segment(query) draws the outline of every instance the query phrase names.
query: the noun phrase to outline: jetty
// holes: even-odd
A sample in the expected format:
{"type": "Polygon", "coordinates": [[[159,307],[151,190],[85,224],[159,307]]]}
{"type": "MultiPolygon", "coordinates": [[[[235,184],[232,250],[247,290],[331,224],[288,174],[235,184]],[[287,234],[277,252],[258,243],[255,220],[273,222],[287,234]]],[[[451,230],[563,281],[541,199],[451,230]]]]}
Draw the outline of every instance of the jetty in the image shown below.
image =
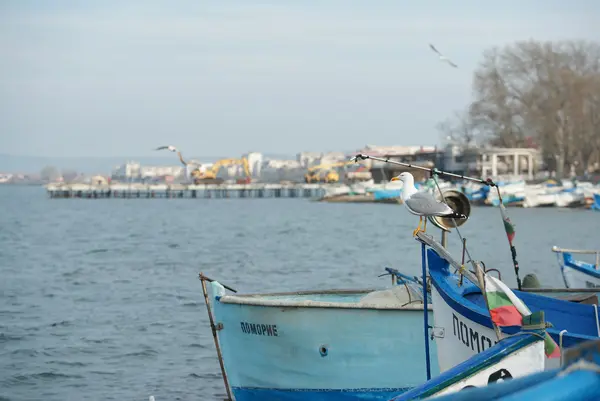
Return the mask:
{"type": "Polygon", "coordinates": [[[114,183],[106,185],[90,184],[68,184],[55,183],[46,185],[46,190],[50,198],[73,198],[96,199],[119,198],[321,198],[332,184],[300,184],[292,183],[288,184],[266,183],[236,184],[205,184],[201,185],[167,184],[114,183]]]}

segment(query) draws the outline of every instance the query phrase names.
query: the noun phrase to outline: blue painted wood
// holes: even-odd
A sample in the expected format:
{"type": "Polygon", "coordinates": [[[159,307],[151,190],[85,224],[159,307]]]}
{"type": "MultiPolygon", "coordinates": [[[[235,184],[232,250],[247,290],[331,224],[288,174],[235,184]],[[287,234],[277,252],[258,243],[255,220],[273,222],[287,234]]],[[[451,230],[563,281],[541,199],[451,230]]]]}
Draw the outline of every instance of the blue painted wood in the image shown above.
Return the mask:
{"type": "Polygon", "coordinates": [[[568,267],[595,278],[600,279],[600,271],[595,269],[595,267],[593,264],[580,261],[576,260],[571,253],[564,252],[563,257],[564,265],[568,267]]]}
{"type": "MultiPolygon", "coordinates": [[[[598,338],[595,310],[592,305],[580,304],[536,294],[512,290],[527,305],[532,312],[544,311],[546,321],[554,326],[546,330],[558,344],[559,340],[559,332],[564,329],[568,331],[563,337],[563,347],[568,348],[589,340],[593,340],[598,338]]],[[[479,288],[465,278],[462,286],[458,286],[459,276],[451,273],[449,269],[449,264],[432,249],[428,249],[428,265],[432,283],[448,305],[466,318],[489,328],[493,327],[485,302],[479,288]]],[[[501,330],[509,334],[515,333],[521,329],[516,327],[506,327],[501,330]]]]}
{"type": "Polygon", "coordinates": [[[533,400],[556,401],[585,401],[600,400],[600,341],[596,340],[592,342],[586,342],[568,352],[569,356],[563,367],[538,373],[524,377],[491,384],[480,388],[473,388],[436,398],[437,401],[529,401],[533,400]]]}
{"type": "Polygon", "coordinates": [[[591,207],[592,210],[600,211],[600,194],[594,194],[594,202],[591,207]]]}
{"type": "Polygon", "coordinates": [[[539,336],[529,334],[521,336],[509,337],[489,348],[437,376],[421,385],[410,390],[394,398],[389,401],[404,401],[425,399],[430,396],[464,379],[469,375],[482,370],[519,351],[537,341],[542,341],[539,336]]]}
{"type": "Polygon", "coordinates": [[[422,243],[422,286],[424,305],[423,311],[424,315],[424,338],[425,352],[426,374],[427,380],[431,379],[430,357],[429,338],[429,323],[428,319],[429,315],[427,312],[428,303],[428,299],[426,280],[427,276],[426,271],[427,267],[426,256],[426,247],[425,243],[422,243]]]}
{"type": "Polygon", "coordinates": [[[401,388],[396,388],[376,389],[372,388],[366,389],[354,389],[338,390],[324,389],[320,390],[288,389],[284,390],[280,389],[252,388],[232,388],[236,401],[268,401],[272,400],[299,401],[355,401],[359,400],[370,401],[385,401],[389,400],[396,395],[404,392],[409,389],[401,388]]]}
{"type": "MultiPolygon", "coordinates": [[[[218,333],[226,372],[236,401],[273,399],[284,400],[338,400],[353,399],[376,400],[386,400],[425,381],[425,353],[423,345],[423,309],[406,310],[360,309],[246,305],[220,302],[218,297],[211,297],[216,323],[222,323],[223,327],[218,333]],[[247,330],[246,324],[262,325],[260,330],[247,330]]],[[[439,375],[435,342],[431,340],[431,376],[439,375]]]]}

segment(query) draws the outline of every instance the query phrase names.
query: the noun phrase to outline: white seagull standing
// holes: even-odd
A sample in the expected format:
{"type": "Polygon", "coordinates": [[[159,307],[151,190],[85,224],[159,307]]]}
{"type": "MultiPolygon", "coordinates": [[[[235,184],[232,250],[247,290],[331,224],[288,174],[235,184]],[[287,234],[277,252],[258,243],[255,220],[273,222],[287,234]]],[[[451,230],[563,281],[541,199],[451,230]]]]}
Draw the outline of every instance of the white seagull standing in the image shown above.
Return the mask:
{"type": "Polygon", "coordinates": [[[467,219],[465,215],[456,212],[445,203],[437,201],[430,193],[424,192],[418,192],[414,185],[414,178],[412,173],[404,172],[394,177],[390,181],[402,181],[403,183],[401,198],[406,208],[411,214],[420,216],[419,224],[413,232],[413,236],[416,236],[419,231],[425,232],[427,220],[427,216],[436,216],[459,219],[467,219]],[[425,218],[423,229],[421,226],[424,216],[425,218]]]}
{"type": "Polygon", "coordinates": [[[436,53],[438,54],[440,61],[446,62],[447,63],[453,67],[456,68],[458,68],[459,67],[455,64],[449,59],[441,53],[431,44],[429,44],[430,48],[436,53]]]}

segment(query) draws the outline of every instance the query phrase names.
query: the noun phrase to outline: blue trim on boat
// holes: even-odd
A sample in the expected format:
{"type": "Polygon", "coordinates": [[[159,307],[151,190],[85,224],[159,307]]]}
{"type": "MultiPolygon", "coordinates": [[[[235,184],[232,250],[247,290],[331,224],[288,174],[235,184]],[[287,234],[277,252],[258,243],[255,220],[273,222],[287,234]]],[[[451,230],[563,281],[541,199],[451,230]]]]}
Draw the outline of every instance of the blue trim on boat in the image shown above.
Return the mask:
{"type": "MultiPolygon", "coordinates": [[[[436,401],[473,401],[496,400],[501,400],[506,396],[510,396],[521,391],[528,389],[546,381],[555,378],[561,369],[554,369],[537,373],[524,377],[511,379],[506,381],[493,383],[484,387],[479,387],[471,388],[435,398],[436,401]]],[[[534,401],[546,398],[534,397],[529,399],[523,398],[523,401],[534,401]]]]}
{"type": "MultiPolygon", "coordinates": [[[[544,311],[546,321],[554,325],[546,330],[555,341],[559,343],[559,332],[564,329],[569,331],[563,335],[563,347],[567,348],[588,340],[598,339],[594,308],[592,305],[580,304],[548,297],[541,295],[512,290],[527,305],[532,312],[544,311]]],[[[440,295],[449,306],[469,320],[489,328],[493,328],[490,317],[479,288],[465,278],[462,286],[458,286],[459,276],[449,272],[449,263],[439,256],[433,249],[429,249],[428,261],[430,274],[432,283],[440,295]],[[479,300],[482,304],[477,304],[474,300],[479,300]]],[[[509,335],[520,331],[520,327],[506,327],[501,330],[509,335]]]]}
{"type": "Polygon", "coordinates": [[[595,269],[594,265],[584,262],[578,261],[574,259],[571,253],[564,252],[563,257],[564,265],[568,267],[595,278],[600,279],[600,271],[595,269]]]}
{"type": "Polygon", "coordinates": [[[475,371],[482,370],[498,362],[513,353],[537,341],[544,341],[537,335],[524,333],[521,335],[506,338],[489,348],[446,371],[420,386],[414,388],[394,398],[389,401],[403,401],[424,399],[462,380],[471,375],[475,371]]]}
{"type": "Polygon", "coordinates": [[[406,392],[410,388],[390,388],[346,389],[285,389],[251,388],[233,387],[232,390],[236,401],[265,401],[269,400],[288,401],[357,401],[357,399],[367,401],[387,401],[398,394],[406,392]]]}

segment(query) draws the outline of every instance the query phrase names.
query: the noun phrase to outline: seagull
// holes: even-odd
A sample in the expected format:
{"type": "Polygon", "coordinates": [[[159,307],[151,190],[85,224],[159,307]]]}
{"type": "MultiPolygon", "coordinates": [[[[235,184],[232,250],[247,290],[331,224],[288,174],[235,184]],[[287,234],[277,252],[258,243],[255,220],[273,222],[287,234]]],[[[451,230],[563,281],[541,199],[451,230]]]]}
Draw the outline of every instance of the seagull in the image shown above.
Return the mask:
{"type": "Polygon", "coordinates": [[[437,201],[430,193],[424,192],[418,192],[414,185],[414,178],[412,173],[404,172],[394,177],[390,181],[402,181],[403,183],[401,198],[406,208],[411,214],[420,216],[419,226],[412,232],[415,237],[419,231],[424,232],[426,231],[427,216],[437,216],[451,218],[466,219],[467,217],[463,214],[456,212],[445,203],[437,201]],[[423,229],[420,227],[425,216],[423,229]]]}
{"type": "Polygon", "coordinates": [[[455,68],[457,68],[459,67],[455,64],[449,59],[441,53],[431,44],[429,44],[430,48],[436,53],[440,56],[439,57],[440,61],[446,62],[450,65],[455,68]]]}
{"type": "Polygon", "coordinates": [[[171,145],[166,145],[168,146],[161,146],[156,148],[155,150],[161,150],[166,149],[172,152],[177,152],[177,150],[175,146],[171,145]]]}
{"type": "Polygon", "coordinates": [[[155,397],[151,395],[150,397],[149,395],[149,401],[155,401],[155,397]]]}

